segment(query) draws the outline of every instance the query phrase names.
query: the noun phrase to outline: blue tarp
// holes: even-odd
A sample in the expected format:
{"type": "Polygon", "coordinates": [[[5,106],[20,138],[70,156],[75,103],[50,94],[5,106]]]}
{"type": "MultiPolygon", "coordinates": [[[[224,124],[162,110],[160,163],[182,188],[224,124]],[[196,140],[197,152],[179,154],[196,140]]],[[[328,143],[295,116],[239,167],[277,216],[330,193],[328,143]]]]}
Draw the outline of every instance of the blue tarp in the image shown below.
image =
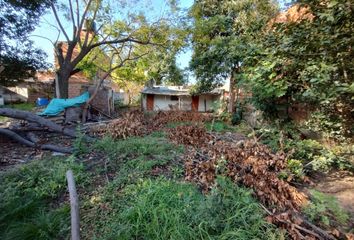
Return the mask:
{"type": "Polygon", "coordinates": [[[52,99],[44,111],[38,114],[38,115],[55,116],[61,113],[65,108],[79,106],[84,103],[89,99],[89,94],[90,93],[86,92],[85,93],[79,96],[74,98],[64,99],[60,99],[56,98],[52,99]]]}

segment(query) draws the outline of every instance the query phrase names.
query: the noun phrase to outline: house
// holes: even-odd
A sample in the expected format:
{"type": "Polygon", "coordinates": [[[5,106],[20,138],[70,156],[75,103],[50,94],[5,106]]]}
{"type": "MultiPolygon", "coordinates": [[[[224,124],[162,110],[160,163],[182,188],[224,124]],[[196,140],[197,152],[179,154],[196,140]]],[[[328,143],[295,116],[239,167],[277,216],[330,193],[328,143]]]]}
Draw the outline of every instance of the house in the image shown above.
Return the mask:
{"type": "Polygon", "coordinates": [[[141,92],[142,96],[141,101],[141,106],[143,110],[148,111],[160,111],[177,110],[188,111],[209,112],[213,110],[213,106],[215,102],[220,101],[224,99],[224,89],[216,89],[212,91],[196,95],[190,95],[190,88],[179,86],[154,86],[152,87],[145,87],[141,92]]]}

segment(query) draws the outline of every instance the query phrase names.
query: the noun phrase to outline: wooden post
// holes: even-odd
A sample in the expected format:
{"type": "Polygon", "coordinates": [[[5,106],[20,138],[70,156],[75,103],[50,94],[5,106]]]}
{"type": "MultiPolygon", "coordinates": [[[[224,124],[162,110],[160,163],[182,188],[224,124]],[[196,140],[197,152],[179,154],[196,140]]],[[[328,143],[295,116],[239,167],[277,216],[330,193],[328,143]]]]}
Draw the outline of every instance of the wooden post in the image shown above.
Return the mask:
{"type": "Polygon", "coordinates": [[[71,211],[71,230],[72,240],[79,240],[80,238],[80,225],[79,210],[79,206],[78,197],[76,189],[75,182],[72,170],[67,170],[66,174],[68,185],[70,199],[71,211]]]}

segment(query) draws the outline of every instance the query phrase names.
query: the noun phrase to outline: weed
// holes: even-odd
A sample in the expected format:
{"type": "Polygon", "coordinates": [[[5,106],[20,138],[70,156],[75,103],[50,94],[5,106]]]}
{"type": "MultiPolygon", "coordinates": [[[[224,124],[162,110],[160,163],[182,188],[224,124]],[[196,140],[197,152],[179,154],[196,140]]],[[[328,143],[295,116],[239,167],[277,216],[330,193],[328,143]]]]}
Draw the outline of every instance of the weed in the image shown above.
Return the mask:
{"type": "Polygon", "coordinates": [[[326,226],[334,225],[336,224],[332,224],[336,222],[341,225],[345,225],[349,219],[349,214],[339,206],[337,199],[333,196],[327,195],[323,193],[319,192],[315,190],[310,190],[312,202],[304,208],[304,212],[308,217],[311,221],[315,222],[319,221],[326,226]]]}
{"type": "Polygon", "coordinates": [[[207,122],[205,125],[205,126],[208,131],[221,132],[231,131],[235,131],[235,128],[222,121],[215,121],[214,123],[210,122],[207,122]]]}
{"type": "Polygon", "coordinates": [[[260,207],[252,197],[250,192],[242,188],[236,187],[231,181],[224,179],[217,179],[218,185],[209,196],[203,196],[195,186],[191,184],[167,180],[163,178],[153,180],[140,180],[135,184],[127,186],[115,195],[110,205],[108,202],[108,207],[115,210],[108,212],[98,211],[103,215],[100,220],[100,224],[92,235],[100,236],[99,239],[213,239],[275,239],[279,236],[274,227],[263,220],[264,215],[260,207]]]}
{"type": "Polygon", "coordinates": [[[112,182],[112,188],[120,188],[127,184],[133,183],[140,178],[151,175],[154,168],[162,168],[162,175],[172,175],[174,178],[177,174],[173,173],[171,169],[177,169],[181,167],[179,162],[174,160],[183,152],[183,146],[176,146],[170,143],[168,143],[166,139],[162,137],[156,137],[156,135],[149,135],[144,137],[133,137],[123,140],[114,141],[109,137],[104,138],[95,144],[95,148],[104,152],[108,155],[109,159],[107,163],[107,171],[116,176],[112,182]]]}
{"type": "Polygon", "coordinates": [[[0,203],[0,239],[56,239],[67,234],[68,226],[67,228],[69,213],[67,204],[58,204],[58,206],[52,206],[48,203],[60,197],[66,187],[66,180],[65,176],[66,170],[71,169],[75,172],[76,181],[81,187],[86,178],[82,171],[82,166],[74,162],[72,158],[66,160],[61,158],[54,158],[33,162],[22,166],[7,172],[1,173],[0,178],[0,190],[1,194],[0,203]]]}
{"type": "Polygon", "coordinates": [[[80,127],[78,127],[76,131],[76,137],[73,144],[74,148],[74,155],[77,156],[83,155],[88,153],[89,151],[88,143],[87,142],[85,138],[85,134],[80,130],[80,127]]]}

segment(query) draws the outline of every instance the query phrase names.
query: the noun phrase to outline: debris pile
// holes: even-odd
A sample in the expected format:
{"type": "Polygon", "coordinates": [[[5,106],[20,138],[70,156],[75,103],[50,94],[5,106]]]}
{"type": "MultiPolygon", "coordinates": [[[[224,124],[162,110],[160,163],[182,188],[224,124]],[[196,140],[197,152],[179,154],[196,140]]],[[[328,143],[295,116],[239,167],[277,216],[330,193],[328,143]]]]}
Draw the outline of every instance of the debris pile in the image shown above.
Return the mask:
{"type": "Polygon", "coordinates": [[[186,154],[185,173],[186,180],[195,182],[202,187],[203,191],[207,191],[213,186],[216,175],[221,174],[228,176],[236,183],[242,184],[253,189],[256,195],[261,202],[269,206],[277,206],[277,210],[289,208],[294,209],[299,209],[306,201],[305,195],[290,185],[286,181],[279,179],[279,175],[286,167],[284,154],[273,154],[266,146],[259,144],[252,140],[248,140],[239,142],[213,141],[211,136],[205,132],[203,133],[199,127],[193,126],[180,126],[175,131],[171,130],[169,136],[175,142],[195,147],[186,154]]]}
{"type": "Polygon", "coordinates": [[[198,113],[177,111],[159,112],[155,115],[149,118],[149,116],[144,116],[144,112],[137,110],[125,113],[122,117],[114,120],[105,125],[101,125],[93,126],[90,130],[90,134],[97,136],[101,136],[109,134],[115,139],[123,138],[124,139],[130,136],[139,136],[150,133],[153,131],[159,130],[165,127],[168,123],[175,122],[188,122],[199,123],[207,121],[211,119],[210,115],[206,115],[198,113]]]}
{"type": "Polygon", "coordinates": [[[107,134],[111,135],[115,139],[121,138],[125,139],[130,136],[141,136],[147,133],[146,129],[144,125],[144,120],[143,115],[141,111],[132,111],[127,113],[121,118],[116,119],[105,125],[100,125],[93,127],[90,131],[93,135],[100,136],[107,135],[107,134]]]}
{"type": "MultiPolygon", "coordinates": [[[[268,214],[267,221],[287,230],[290,239],[335,239],[338,235],[326,231],[314,225],[300,215],[300,210],[308,201],[307,196],[292,186],[286,181],[279,178],[280,174],[286,170],[286,155],[283,153],[272,153],[268,147],[259,143],[255,140],[248,140],[240,139],[237,141],[226,140],[204,131],[198,126],[181,126],[169,130],[169,137],[173,142],[189,146],[185,155],[185,180],[194,182],[200,186],[204,192],[208,192],[214,184],[217,175],[222,175],[230,177],[235,183],[240,184],[253,189],[255,194],[268,214]],[[265,206],[272,209],[269,211],[265,206]]],[[[351,235],[347,237],[340,232],[342,239],[351,239],[351,235]]]]}
{"type": "Polygon", "coordinates": [[[211,121],[212,117],[210,114],[203,114],[196,112],[175,111],[171,111],[165,112],[160,111],[153,117],[151,123],[154,129],[158,129],[164,127],[165,125],[169,123],[182,122],[201,123],[209,121],[211,121]]]}
{"type": "Polygon", "coordinates": [[[185,145],[190,145],[194,147],[199,147],[206,146],[212,139],[211,135],[207,134],[207,133],[204,127],[196,125],[192,125],[188,126],[178,126],[174,128],[168,130],[169,134],[169,138],[174,142],[185,145]]]}

